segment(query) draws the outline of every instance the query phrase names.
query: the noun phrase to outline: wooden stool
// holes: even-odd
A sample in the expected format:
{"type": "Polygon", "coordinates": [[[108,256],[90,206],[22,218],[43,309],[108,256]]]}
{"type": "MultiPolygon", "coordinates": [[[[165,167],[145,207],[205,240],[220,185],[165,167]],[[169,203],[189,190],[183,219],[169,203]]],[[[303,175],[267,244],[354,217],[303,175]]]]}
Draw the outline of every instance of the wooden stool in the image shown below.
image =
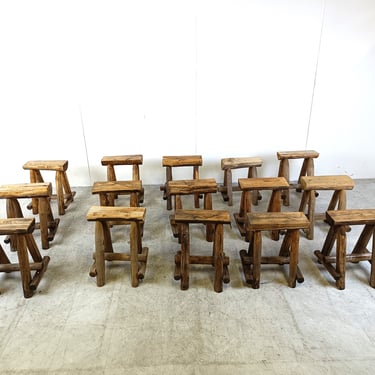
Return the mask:
{"type": "Polygon", "coordinates": [[[331,227],[330,228],[321,251],[317,250],[313,252],[317,257],[319,262],[322,263],[327,270],[333,277],[336,281],[337,288],[342,290],[345,289],[345,274],[346,262],[357,263],[361,261],[369,261],[371,265],[370,286],[375,288],[375,209],[351,209],[353,210],[329,211],[326,212],[326,218],[331,227]],[[351,253],[347,253],[346,226],[363,225],[363,229],[351,253]],[[330,253],[336,241],[336,252],[335,256],[330,256],[330,253]],[[371,252],[367,250],[368,243],[372,236],[372,247],[371,252]],[[337,265],[335,267],[331,266],[333,262],[337,265]]]}
{"type": "Polygon", "coordinates": [[[260,282],[260,272],[261,264],[289,264],[289,269],[288,286],[294,288],[297,280],[300,283],[304,281],[303,275],[298,267],[299,239],[299,230],[308,227],[309,223],[304,214],[300,212],[269,212],[263,213],[256,212],[247,214],[248,226],[249,230],[253,232],[248,250],[241,250],[240,255],[246,283],[251,284],[254,289],[259,288],[260,282]],[[287,230],[281,246],[280,251],[278,256],[261,256],[262,244],[262,231],[279,231],[282,230],[287,230]]]}
{"type": "MultiPolygon", "coordinates": [[[[167,183],[173,180],[172,171],[172,167],[193,167],[193,179],[199,179],[199,167],[202,166],[202,155],[190,155],[188,156],[163,156],[162,161],[162,166],[166,168],[166,183],[160,186],[160,190],[164,192],[163,195],[163,199],[167,201],[167,210],[172,210],[172,202],[171,198],[168,194],[167,189],[167,183]]],[[[194,196],[195,208],[199,208],[199,195],[197,194],[194,196]]]]}
{"type": "Polygon", "coordinates": [[[86,216],[88,221],[95,221],[95,253],[93,254],[94,262],[90,269],[89,275],[96,278],[97,286],[103,286],[105,283],[105,261],[130,261],[131,269],[131,285],[136,288],[139,284],[139,280],[144,278],[146,268],[148,253],[148,248],[142,246],[140,225],[144,223],[146,209],[142,207],[122,207],[100,206],[92,206],[89,210],[86,216]],[[130,254],[120,253],[113,252],[113,246],[109,227],[109,223],[117,222],[130,222],[130,254]]]}
{"type": "MultiPolygon", "coordinates": [[[[132,180],[136,180],[136,181],[140,180],[140,174],[139,165],[143,165],[143,155],[137,154],[135,155],[126,155],[108,156],[104,156],[101,160],[101,164],[107,167],[107,181],[117,181],[115,170],[115,166],[126,165],[132,165],[132,180]]],[[[144,188],[142,187],[138,199],[139,203],[143,203],[144,199],[144,188]]],[[[109,199],[113,199],[117,198],[117,195],[112,195],[109,199]]],[[[109,204],[112,206],[115,204],[109,204]]]]}
{"type": "Polygon", "coordinates": [[[189,287],[189,276],[190,264],[196,264],[213,265],[215,274],[214,281],[214,290],[221,293],[223,289],[223,283],[229,283],[229,270],[228,272],[229,258],[224,253],[223,247],[224,239],[224,235],[223,224],[231,224],[230,215],[227,211],[217,210],[176,210],[175,217],[175,222],[181,227],[181,250],[175,255],[175,271],[174,280],[181,280],[181,290],[187,290],[189,287]],[[196,256],[190,255],[190,245],[189,224],[193,223],[213,224],[214,228],[214,232],[213,251],[212,256],[196,256]]]}
{"type": "MultiPolygon", "coordinates": [[[[221,168],[224,172],[224,176],[223,185],[219,189],[223,197],[224,201],[228,201],[228,205],[231,206],[233,205],[233,191],[239,191],[241,190],[239,186],[233,186],[232,181],[232,169],[247,168],[248,170],[247,177],[250,178],[257,177],[257,167],[261,167],[263,162],[261,158],[255,157],[240,157],[238,158],[227,158],[221,159],[221,168]]],[[[261,198],[261,196],[258,191],[253,191],[252,202],[256,206],[261,198]]]]}
{"type": "MultiPolygon", "coordinates": [[[[167,193],[169,197],[174,197],[174,202],[175,210],[182,209],[182,200],[181,196],[186,195],[203,195],[203,208],[206,210],[212,210],[212,193],[217,193],[217,184],[215,179],[195,179],[191,180],[175,180],[167,182],[167,193]]],[[[214,225],[210,223],[206,223],[206,240],[210,242],[214,241],[214,225]]],[[[170,221],[174,237],[179,238],[180,234],[179,227],[175,221],[175,215],[170,215],[170,221]]]]}
{"type": "Polygon", "coordinates": [[[354,187],[354,181],[349,176],[343,175],[337,175],[335,176],[305,176],[301,177],[301,186],[303,192],[300,204],[299,211],[305,212],[307,207],[306,215],[310,222],[310,226],[306,231],[307,238],[311,240],[314,238],[314,225],[316,220],[325,218],[325,214],[315,214],[315,199],[317,190],[332,190],[333,194],[327,210],[332,210],[336,209],[341,210],[346,209],[346,190],[352,190],[354,187]]]}
{"type": "MultiPolygon", "coordinates": [[[[234,217],[241,235],[246,237],[246,241],[249,241],[249,233],[246,228],[246,216],[251,210],[251,191],[268,190],[272,190],[267,212],[280,212],[281,208],[281,194],[282,190],[288,188],[289,184],[284,177],[266,177],[264,178],[249,178],[239,179],[238,182],[239,186],[242,191],[239,214],[235,213],[234,217]]],[[[273,231],[272,237],[275,241],[279,239],[279,231],[273,231]]]]}
{"type": "MultiPolygon", "coordinates": [[[[68,160],[39,160],[37,161],[29,161],[23,165],[23,169],[30,170],[30,183],[40,183],[44,182],[43,178],[40,171],[42,170],[55,171],[55,181],[56,195],[52,195],[52,198],[57,198],[59,215],[64,215],[66,209],[74,199],[76,192],[72,191],[68,179],[66,172],[68,165],[68,160]]],[[[34,198],[28,208],[33,209],[33,214],[38,214],[38,204],[34,198]]]]}
{"type": "MultiPolygon", "coordinates": [[[[38,204],[37,209],[39,216],[39,222],[36,226],[40,228],[41,234],[42,249],[47,249],[50,247],[49,242],[53,240],[57,230],[60,220],[59,218],[54,219],[50,203],[50,199],[52,192],[52,187],[51,183],[46,183],[29,183],[5,185],[0,186],[0,198],[6,199],[7,211],[7,218],[22,218],[23,214],[18,199],[25,198],[35,199],[38,204]]],[[[12,249],[13,247],[12,242],[10,238],[12,249]]]]}
{"type": "MultiPolygon", "coordinates": [[[[320,155],[317,151],[311,150],[304,150],[302,151],[281,151],[277,152],[277,157],[280,161],[278,175],[280,177],[285,177],[289,184],[290,188],[296,188],[296,191],[301,191],[300,182],[300,178],[303,176],[314,176],[314,158],[316,158],[320,155]],[[290,180],[289,159],[304,159],[299,175],[299,177],[296,183],[292,183],[290,180]]],[[[289,189],[285,189],[282,193],[283,204],[288,207],[290,198],[289,193],[289,189]]]]}
{"type": "Polygon", "coordinates": [[[20,271],[22,283],[23,293],[25,298],[30,298],[34,293],[41,280],[43,275],[47,268],[50,258],[47,256],[42,257],[37,246],[32,233],[33,233],[35,226],[35,218],[14,218],[12,219],[0,219],[0,235],[12,236],[15,240],[18,259],[19,263],[11,263],[0,244],[0,272],[7,272],[5,273],[20,271]],[[29,257],[30,252],[33,262],[30,262],[29,257]],[[36,271],[32,277],[31,271],[36,271]]]}

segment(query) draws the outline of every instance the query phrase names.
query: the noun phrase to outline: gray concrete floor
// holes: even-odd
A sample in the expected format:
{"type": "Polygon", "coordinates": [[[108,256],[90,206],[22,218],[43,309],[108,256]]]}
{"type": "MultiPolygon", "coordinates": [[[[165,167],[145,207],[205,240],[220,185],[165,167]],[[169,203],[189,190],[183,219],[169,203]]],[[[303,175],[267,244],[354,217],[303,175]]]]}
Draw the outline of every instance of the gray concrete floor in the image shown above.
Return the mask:
{"type": "MultiPolygon", "coordinates": [[[[50,264],[35,295],[30,299],[23,299],[19,273],[0,274],[0,352],[1,374],[89,374],[266,374],[373,374],[375,359],[375,290],[369,286],[370,263],[347,264],[346,290],[337,290],[333,278],[317,263],[313,251],[322,247],[328,228],[323,222],[316,223],[314,240],[307,240],[302,233],[300,243],[300,266],[306,281],[292,289],[286,285],[287,266],[262,266],[260,289],[255,290],[245,284],[238,251],[247,248],[247,244],[239,234],[232,215],[232,227],[225,227],[225,250],[230,259],[230,282],[221,294],[213,291],[213,271],[211,267],[192,266],[189,290],[181,292],[179,282],[173,279],[175,253],[180,247],[172,235],[168,219],[169,213],[158,186],[145,186],[145,200],[143,206],[147,208],[143,245],[149,247],[149,258],[145,278],[137,289],[130,286],[130,269],[128,263],[107,263],[106,286],[99,288],[88,273],[94,246],[94,224],[86,221],[85,216],[90,206],[98,204],[98,197],[92,195],[89,187],[77,187],[75,200],[62,217],[56,236],[48,250],[41,250],[42,254],[51,256],[50,264]]],[[[347,193],[347,208],[375,208],[375,180],[357,180],[353,191],[347,193]]],[[[193,252],[211,252],[211,244],[205,243],[203,228],[197,226],[193,233],[193,252]]],[[[127,228],[118,226],[113,231],[113,239],[117,250],[128,251],[127,228]]],[[[231,214],[238,211],[240,193],[236,192],[233,207],[228,207],[219,194],[214,196],[214,209],[228,209],[231,214]]],[[[317,211],[322,212],[326,209],[330,195],[322,191],[317,200],[317,211]]],[[[281,243],[272,241],[264,233],[264,249],[276,252],[281,243]]],[[[298,210],[300,194],[292,192],[290,210],[298,210]]],[[[262,201],[253,210],[266,210],[269,195],[264,191],[262,201]]],[[[356,227],[348,235],[348,248],[353,245],[359,232],[356,227]]],[[[37,230],[34,235],[40,246],[40,238],[37,230]]],[[[56,202],[52,202],[53,211],[57,212],[56,202]]],[[[1,211],[4,218],[5,210],[2,204],[1,211]]]]}

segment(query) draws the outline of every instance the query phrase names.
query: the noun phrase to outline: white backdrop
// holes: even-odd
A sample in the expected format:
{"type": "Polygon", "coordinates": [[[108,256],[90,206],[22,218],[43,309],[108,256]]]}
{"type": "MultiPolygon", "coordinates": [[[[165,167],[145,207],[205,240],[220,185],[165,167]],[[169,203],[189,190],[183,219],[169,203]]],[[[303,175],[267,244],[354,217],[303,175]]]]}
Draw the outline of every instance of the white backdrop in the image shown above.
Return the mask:
{"type": "Polygon", "coordinates": [[[181,1],[175,0],[139,1],[34,1],[0,0],[0,84],[1,164],[0,183],[28,182],[28,173],[22,169],[23,162],[33,159],[69,159],[69,178],[72,186],[90,186],[93,181],[105,178],[105,170],[100,164],[101,156],[108,155],[141,153],[145,158],[140,174],[145,185],[163,183],[165,173],[161,165],[162,155],[203,154],[202,176],[221,179],[220,158],[232,156],[261,156],[265,162],[259,173],[265,176],[276,175],[278,166],[276,150],[315,149],[321,153],[316,165],[316,174],[346,173],[355,178],[374,178],[375,68],[375,4],[373,0],[273,0],[181,1]]]}

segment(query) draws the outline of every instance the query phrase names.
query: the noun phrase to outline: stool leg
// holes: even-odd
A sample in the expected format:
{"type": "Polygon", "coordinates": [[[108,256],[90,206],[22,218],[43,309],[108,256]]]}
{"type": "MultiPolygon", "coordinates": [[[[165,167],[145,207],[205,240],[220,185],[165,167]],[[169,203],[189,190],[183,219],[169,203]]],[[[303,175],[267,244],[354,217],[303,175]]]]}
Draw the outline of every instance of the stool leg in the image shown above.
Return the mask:
{"type": "MultiPolygon", "coordinates": [[[[254,190],[253,192],[252,190],[252,204],[254,205],[258,205],[258,201],[261,200],[262,197],[259,191],[258,190],[254,190]]],[[[257,178],[257,168],[255,167],[249,167],[248,172],[248,178],[257,178]]]]}
{"type": "Polygon", "coordinates": [[[372,240],[372,250],[371,267],[370,282],[370,286],[373,288],[375,288],[375,228],[373,229],[372,240]]]}
{"type": "Polygon", "coordinates": [[[96,278],[97,286],[100,287],[104,285],[105,283],[105,247],[104,243],[105,231],[108,231],[107,223],[103,222],[96,221],[95,226],[95,258],[96,278]]]}
{"type": "Polygon", "coordinates": [[[64,192],[63,188],[62,173],[58,171],[57,171],[55,176],[56,196],[57,194],[58,211],[59,215],[63,215],[65,214],[64,199],[64,192]]]}
{"type": "MultiPolygon", "coordinates": [[[[289,160],[287,159],[282,159],[280,162],[278,174],[279,177],[284,177],[289,183],[289,160]]],[[[282,191],[283,206],[289,206],[289,189],[286,189],[282,191]]]]}
{"type": "MultiPolygon", "coordinates": [[[[193,179],[199,179],[199,168],[198,166],[194,166],[193,169],[193,179]]],[[[199,194],[194,194],[194,204],[195,208],[199,208],[200,207],[199,200],[199,194]]]]}
{"type": "Polygon", "coordinates": [[[189,287],[189,279],[190,257],[190,246],[189,229],[189,225],[188,223],[185,223],[181,224],[181,289],[186,291],[189,287]]]}
{"type": "Polygon", "coordinates": [[[228,196],[228,169],[224,169],[223,187],[223,191],[222,189],[221,193],[224,201],[228,201],[229,197],[228,196]]]}
{"type": "Polygon", "coordinates": [[[337,237],[336,254],[336,270],[339,276],[336,281],[336,285],[338,289],[342,290],[345,289],[345,277],[346,255],[346,234],[345,227],[340,227],[338,231],[337,237]]]}
{"type": "MultiPolygon", "coordinates": [[[[171,197],[167,192],[167,186],[165,186],[164,195],[164,197],[163,198],[167,200],[167,210],[171,210],[172,208],[172,201],[171,197]]],[[[167,182],[172,180],[172,168],[168,166],[166,168],[166,180],[167,182]]]]}
{"type": "Polygon", "coordinates": [[[291,239],[290,246],[290,255],[289,274],[289,278],[288,283],[289,287],[294,288],[295,288],[296,284],[297,276],[298,263],[299,241],[299,231],[298,229],[296,230],[291,230],[290,233],[290,241],[291,239]]]}
{"type": "Polygon", "coordinates": [[[138,227],[136,222],[131,222],[130,235],[130,251],[131,273],[131,285],[136,288],[139,284],[138,273],[138,258],[139,246],[138,242],[139,238],[138,227]]]}
{"type": "MultiPolygon", "coordinates": [[[[273,190],[271,196],[268,207],[268,212],[280,212],[281,210],[281,190],[273,190]]],[[[278,241],[279,239],[279,230],[275,230],[271,232],[271,236],[273,240],[278,241]]]]}
{"type": "MultiPolygon", "coordinates": [[[[208,224],[206,224],[206,241],[210,242],[214,241],[215,225],[210,223],[208,224]]],[[[204,209],[207,210],[212,210],[213,207],[212,202],[212,197],[211,193],[207,193],[205,194],[204,195],[204,209]]]]}
{"type": "Polygon", "coordinates": [[[22,282],[23,292],[25,298],[29,298],[33,295],[33,291],[30,288],[31,277],[31,273],[27,250],[26,241],[24,235],[17,235],[17,251],[20,270],[22,282]]]}
{"type": "Polygon", "coordinates": [[[262,239],[262,235],[261,231],[254,231],[252,241],[253,239],[253,283],[252,285],[253,289],[258,289],[260,285],[260,279],[261,257],[262,239]]]}
{"type": "Polygon", "coordinates": [[[224,241],[223,236],[223,224],[217,224],[215,230],[213,248],[214,267],[215,271],[214,284],[214,290],[217,292],[222,292],[223,288],[223,278],[224,260],[223,245],[224,241]]]}
{"type": "Polygon", "coordinates": [[[228,205],[231,206],[233,205],[233,192],[232,177],[232,173],[231,169],[227,169],[226,172],[226,190],[227,188],[226,194],[228,202],[228,205]]]}

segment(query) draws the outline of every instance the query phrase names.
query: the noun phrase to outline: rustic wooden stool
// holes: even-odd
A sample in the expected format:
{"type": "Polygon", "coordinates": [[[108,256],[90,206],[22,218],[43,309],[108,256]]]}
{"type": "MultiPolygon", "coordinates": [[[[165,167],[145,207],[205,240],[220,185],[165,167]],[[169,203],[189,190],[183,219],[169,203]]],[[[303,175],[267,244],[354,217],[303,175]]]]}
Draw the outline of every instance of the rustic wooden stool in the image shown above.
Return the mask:
{"type": "MultiPolygon", "coordinates": [[[[115,171],[115,166],[119,166],[132,165],[132,180],[136,180],[136,181],[140,180],[140,171],[139,166],[143,164],[143,155],[138,154],[134,155],[126,155],[108,156],[104,156],[101,160],[101,164],[107,167],[107,181],[117,181],[117,177],[115,171]]],[[[139,203],[143,203],[144,199],[144,188],[142,187],[138,199],[139,203]]],[[[112,200],[117,198],[117,195],[112,195],[108,198],[112,200]]],[[[112,206],[115,204],[109,204],[112,206]]]]}
{"type": "MultiPolygon", "coordinates": [[[[163,199],[167,201],[167,210],[172,210],[172,200],[167,191],[167,183],[173,180],[172,172],[172,168],[177,167],[193,167],[193,179],[199,179],[199,167],[202,166],[202,155],[190,155],[188,156],[163,156],[162,161],[162,166],[166,168],[166,180],[165,184],[161,185],[160,190],[164,192],[163,195],[163,199]]],[[[195,208],[199,208],[199,194],[194,195],[195,208]]]]}
{"type": "MultiPolygon", "coordinates": [[[[66,171],[68,167],[68,160],[38,160],[34,161],[29,161],[23,165],[23,169],[30,170],[30,183],[40,183],[44,182],[43,178],[40,171],[42,170],[55,171],[55,181],[56,195],[52,195],[51,198],[57,198],[59,215],[64,215],[66,209],[74,199],[76,192],[71,190],[66,171]]],[[[33,214],[38,214],[38,205],[35,197],[27,208],[33,209],[33,214]]]]}
{"type": "MultiPolygon", "coordinates": [[[[182,200],[181,196],[188,195],[203,195],[203,208],[206,210],[212,210],[212,193],[217,193],[217,184],[215,179],[195,179],[191,180],[175,180],[167,182],[167,193],[169,197],[174,197],[174,202],[175,210],[182,209],[182,200]]],[[[206,223],[206,241],[212,242],[214,238],[214,225],[210,223],[206,223]]],[[[175,214],[170,215],[170,221],[174,237],[179,238],[180,233],[179,228],[175,221],[175,214]]]]}
{"type": "Polygon", "coordinates": [[[86,216],[88,221],[95,221],[95,253],[93,254],[94,262],[90,269],[89,275],[96,278],[97,286],[103,286],[105,283],[105,261],[130,261],[131,269],[131,285],[136,288],[139,284],[139,280],[143,279],[146,268],[148,253],[148,247],[142,247],[141,232],[140,225],[144,223],[146,209],[142,207],[122,207],[100,206],[92,206],[89,210],[86,216]],[[117,221],[120,222],[130,222],[130,254],[114,252],[109,224],[117,221]]]}
{"type": "MultiPolygon", "coordinates": [[[[277,157],[280,161],[278,175],[280,177],[285,177],[289,184],[290,188],[296,188],[296,191],[301,191],[300,180],[302,176],[314,176],[314,158],[316,158],[320,155],[317,151],[311,150],[304,150],[302,151],[281,151],[277,152],[277,157]],[[292,183],[290,180],[289,159],[304,159],[299,175],[299,177],[296,183],[292,183]]],[[[282,193],[283,204],[289,207],[290,201],[289,189],[285,189],[282,193]]]]}
{"type": "MultiPolygon", "coordinates": [[[[228,205],[231,206],[233,205],[233,191],[239,191],[241,190],[239,186],[233,186],[232,179],[232,169],[248,168],[247,178],[257,177],[257,167],[261,167],[263,162],[261,158],[255,157],[239,157],[237,158],[227,158],[221,159],[221,168],[224,172],[224,176],[223,185],[219,189],[223,197],[224,201],[228,201],[228,205]]],[[[256,206],[261,198],[261,194],[257,191],[253,191],[252,202],[256,206]]]]}
{"type": "MultiPolygon", "coordinates": [[[[39,223],[35,226],[40,228],[42,248],[47,249],[50,247],[49,242],[53,240],[57,230],[60,220],[59,218],[54,219],[50,203],[50,199],[52,192],[52,187],[51,183],[29,183],[5,185],[0,186],[0,198],[6,199],[7,211],[7,218],[22,218],[23,214],[18,199],[27,198],[36,199],[37,203],[38,203],[37,210],[39,214],[39,223]]],[[[14,248],[12,242],[12,241],[10,236],[11,247],[14,248]]]]}
{"type": "Polygon", "coordinates": [[[345,276],[346,262],[357,263],[361,261],[369,261],[371,265],[370,286],[375,288],[375,209],[350,209],[352,210],[330,211],[325,212],[327,221],[330,225],[330,228],[321,251],[317,250],[313,252],[317,257],[319,262],[323,265],[336,281],[337,288],[341,290],[345,289],[345,276]],[[346,226],[363,225],[363,229],[351,253],[347,253],[346,226]],[[368,243],[372,236],[372,247],[371,252],[367,250],[368,243]],[[333,247],[336,241],[336,252],[335,256],[330,256],[333,247]],[[337,265],[335,267],[331,266],[333,262],[337,265]]]}
{"type": "Polygon", "coordinates": [[[220,210],[203,210],[176,210],[175,217],[175,222],[181,227],[181,250],[175,255],[175,269],[174,280],[181,280],[181,290],[187,290],[189,287],[189,276],[190,264],[196,264],[213,265],[215,274],[214,281],[214,290],[221,293],[223,289],[223,283],[229,283],[229,270],[228,272],[229,259],[225,254],[223,249],[224,235],[223,224],[230,224],[231,221],[229,212],[220,210]],[[213,252],[211,256],[195,256],[190,254],[190,244],[189,225],[195,223],[212,224],[214,227],[213,252]]]}
{"type": "MultiPolygon", "coordinates": [[[[246,228],[246,216],[251,210],[251,191],[270,190],[272,191],[268,206],[268,212],[280,212],[281,208],[281,194],[282,190],[288,188],[289,184],[284,177],[265,177],[263,178],[250,178],[238,179],[239,186],[242,191],[240,207],[239,213],[235,213],[234,217],[241,235],[246,237],[246,241],[249,241],[249,232],[246,228]]],[[[279,231],[273,231],[272,237],[275,241],[279,239],[279,231]]]]}
{"type": "Polygon", "coordinates": [[[303,192],[300,204],[299,211],[305,212],[310,222],[310,226],[306,231],[307,238],[311,240],[314,238],[314,225],[316,220],[325,219],[325,214],[319,214],[315,213],[315,199],[317,190],[332,190],[333,194],[327,210],[332,210],[336,209],[341,210],[346,209],[346,190],[352,190],[354,187],[354,181],[349,176],[343,175],[336,175],[332,176],[326,175],[328,176],[301,176],[301,186],[303,192]]]}
{"type": "Polygon", "coordinates": [[[5,273],[20,271],[22,283],[23,293],[25,298],[30,298],[34,293],[41,280],[43,275],[47,268],[50,258],[47,256],[42,257],[32,234],[35,227],[35,218],[13,218],[11,219],[0,219],[0,235],[12,236],[15,240],[18,259],[19,263],[11,263],[4,250],[0,244],[0,272],[7,272],[5,273]],[[30,252],[33,262],[30,262],[29,257],[30,252]],[[32,277],[31,271],[36,271],[32,277]]]}
{"type": "Polygon", "coordinates": [[[263,213],[255,212],[247,214],[248,228],[252,233],[248,251],[244,250],[240,250],[240,255],[246,283],[251,284],[254,289],[258,289],[260,284],[260,272],[261,264],[278,264],[280,265],[289,264],[289,269],[288,286],[294,288],[297,280],[300,283],[304,281],[303,275],[298,267],[299,239],[299,230],[308,227],[309,223],[304,214],[300,212],[267,212],[263,213]],[[280,251],[278,256],[261,256],[262,244],[262,231],[279,231],[282,230],[287,230],[281,246],[280,251]]]}

